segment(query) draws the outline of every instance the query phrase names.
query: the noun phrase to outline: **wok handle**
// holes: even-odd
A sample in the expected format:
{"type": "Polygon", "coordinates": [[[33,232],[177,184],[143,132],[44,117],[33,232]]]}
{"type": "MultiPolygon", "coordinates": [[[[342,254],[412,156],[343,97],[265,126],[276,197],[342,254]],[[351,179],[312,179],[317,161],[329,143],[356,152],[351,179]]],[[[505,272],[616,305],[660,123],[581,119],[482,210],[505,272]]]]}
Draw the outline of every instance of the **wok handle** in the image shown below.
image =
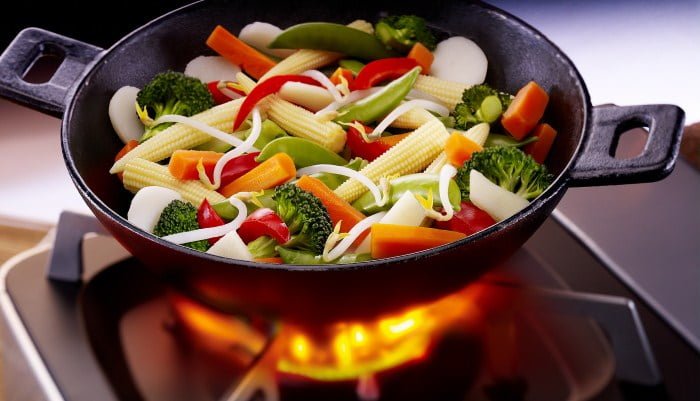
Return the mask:
{"type": "Polygon", "coordinates": [[[89,68],[99,57],[104,52],[101,48],[51,32],[38,28],[28,28],[21,31],[0,56],[0,96],[14,101],[50,115],[61,117],[72,94],[73,89],[89,68]],[[31,83],[24,80],[24,76],[38,59],[46,55],[64,58],[51,78],[46,83],[31,83]]]}
{"type": "Polygon", "coordinates": [[[676,105],[647,105],[629,106],[602,105],[592,108],[592,121],[587,139],[580,154],[574,163],[570,173],[571,181],[569,186],[611,185],[658,181],[670,174],[673,169],[679,150],[684,120],[684,111],[676,105]],[[613,156],[621,134],[631,129],[648,127],[648,137],[644,149],[640,155],[629,159],[617,159],[613,156]]]}

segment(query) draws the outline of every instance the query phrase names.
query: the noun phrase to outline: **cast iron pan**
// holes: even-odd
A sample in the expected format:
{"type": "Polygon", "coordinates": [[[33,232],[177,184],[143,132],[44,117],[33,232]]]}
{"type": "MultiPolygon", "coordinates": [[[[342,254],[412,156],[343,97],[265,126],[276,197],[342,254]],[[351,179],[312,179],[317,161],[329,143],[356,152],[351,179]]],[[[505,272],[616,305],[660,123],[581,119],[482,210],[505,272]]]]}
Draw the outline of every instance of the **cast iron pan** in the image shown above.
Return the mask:
{"type": "Polygon", "coordinates": [[[133,255],[178,288],[216,308],[268,314],[303,323],[345,319],[368,318],[412,304],[431,300],[460,288],[515,252],[549,215],[569,186],[607,185],[660,180],[671,172],[678,152],[684,112],[672,104],[623,107],[611,105],[592,107],[582,78],[569,59],[543,35],[515,17],[483,3],[448,2],[437,4],[426,2],[411,5],[375,2],[358,7],[354,2],[326,2],[321,8],[308,1],[287,2],[266,8],[256,1],[200,2],[175,11],[146,24],[106,50],[36,28],[24,29],[0,58],[0,95],[62,118],[62,145],[66,164],[78,190],[98,219],[133,255]],[[549,91],[550,102],[545,119],[560,131],[547,165],[558,176],[551,187],[519,214],[464,240],[424,252],[353,265],[320,267],[271,265],[220,258],[171,244],[133,227],[124,218],[131,197],[116,178],[107,174],[115,154],[123,145],[112,130],[106,109],[113,91],[124,85],[143,86],[154,74],[168,69],[183,70],[186,63],[197,55],[210,53],[203,41],[218,23],[237,33],[248,21],[267,21],[282,27],[309,21],[332,21],[346,23],[359,18],[375,21],[383,13],[421,15],[440,30],[469,37],[481,46],[489,60],[487,83],[512,93],[532,79],[549,91]],[[22,81],[23,74],[40,54],[53,51],[65,55],[65,60],[49,83],[37,85],[22,81]],[[621,161],[612,157],[620,133],[634,127],[649,127],[649,140],[641,156],[621,161]]]}

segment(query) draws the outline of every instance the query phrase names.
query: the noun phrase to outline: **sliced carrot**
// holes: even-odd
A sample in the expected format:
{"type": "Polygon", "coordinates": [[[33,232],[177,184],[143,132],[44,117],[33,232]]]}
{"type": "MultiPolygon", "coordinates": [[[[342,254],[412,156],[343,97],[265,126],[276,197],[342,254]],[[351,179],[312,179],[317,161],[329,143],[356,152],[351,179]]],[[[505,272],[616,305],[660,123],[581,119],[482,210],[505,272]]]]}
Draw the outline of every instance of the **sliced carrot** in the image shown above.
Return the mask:
{"type": "Polygon", "coordinates": [[[256,262],[265,263],[278,264],[282,264],[284,263],[281,257],[267,257],[265,258],[255,258],[254,261],[256,262]]]}
{"type": "Polygon", "coordinates": [[[354,74],[350,70],[340,67],[338,67],[330,77],[330,81],[335,85],[342,84],[341,75],[347,82],[349,86],[354,79],[354,74]]]}
{"type": "Polygon", "coordinates": [[[380,258],[396,256],[425,250],[459,240],[467,236],[462,233],[453,231],[417,226],[409,226],[375,223],[371,228],[371,254],[373,258],[380,258]]]}
{"type": "Polygon", "coordinates": [[[420,42],[416,42],[408,53],[407,57],[416,60],[422,69],[421,73],[425,75],[430,74],[430,69],[434,59],[434,56],[432,52],[422,44],[420,42]]]}
{"type": "Polygon", "coordinates": [[[463,165],[463,163],[471,159],[473,153],[483,150],[483,147],[474,141],[455,131],[446,141],[445,150],[448,162],[453,165],[458,167],[463,165]]]}
{"type": "Polygon", "coordinates": [[[255,49],[243,42],[223,27],[219,25],[211,33],[206,42],[208,46],[232,63],[238,65],[247,73],[257,80],[261,77],[276,64],[275,62],[255,49]]]}
{"type": "Polygon", "coordinates": [[[224,196],[229,197],[239,192],[253,192],[272,188],[286,182],[295,177],[296,173],[296,169],[293,161],[290,156],[285,153],[278,153],[273,156],[227,185],[218,190],[224,196]]]}
{"type": "Polygon", "coordinates": [[[524,147],[524,152],[532,156],[534,160],[541,164],[545,161],[555,139],[557,134],[557,131],[547,123],[540,123],[531,134],[539,139],[537,141],[529,144],[524,147]]]}
{"type": "Polygon", "coordinates": [[[512,102],[503,115],[501,122],[504,128],[517,140],[522,140],[537,124],[544,114],[549,98],[547,92],[535,82],[531,81],[519,90],[512,102]]]}
{"type": "Polygon", "coordinates": [[[212,151],[188,150],[176,150],[171,156],[168,167],[170,174],[176,178],[183,180],[190,180],[199,179],[199,173],[196,167],[201,159],[207,176],[211,177],[215,166],[218,161],[224,154],[212,151]]]}
{"type": "MultiPolygon", "coordinates": [[[[130,140],[130,141],[126,143],[124,147],[116,154],[115,158],[115,162],[122,158],[122,157],[135,148],[140,144],[137,140],[130,140]]],[[[123,180],[123,173],[118,173],[117,175],[120,181],[123,180]]]]}
{"type": "Polygon", "coordinates": [[[326,208],[334,226],[341,220],[341,232],[347,232],[359,222],[365,218],[363,214],[346,201],[337,195],[321,181],[315,178],[303,175],[296,183],[300,188],[316,196],[326,208]]]}
{"type": "Polygon", "coordinates": [[[411,133],[405,133],[403,134],[397,134],[384,136],[379,139],[379,141],[383,143],[388,145],[389,147],[393,146],[397,144],[402,140],[407,137],[411,133]]]}

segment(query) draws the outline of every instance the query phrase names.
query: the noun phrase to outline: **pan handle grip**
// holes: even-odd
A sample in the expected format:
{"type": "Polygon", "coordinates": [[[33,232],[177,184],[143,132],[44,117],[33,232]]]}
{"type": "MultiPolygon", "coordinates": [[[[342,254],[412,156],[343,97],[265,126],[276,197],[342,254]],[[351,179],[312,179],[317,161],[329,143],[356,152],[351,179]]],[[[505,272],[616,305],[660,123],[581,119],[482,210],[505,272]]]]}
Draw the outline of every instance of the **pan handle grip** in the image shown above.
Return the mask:
{"type": "Polygon", "coordinates": [[[66,107],[76,83],[82,78],[88,69],[99,57],[104,52],[101,48],[51,32],[38,28],[27,28],[20,32],[5,51],[0,56],[0,96],[14,101],[50,115],[61,117],[66,107]],[[34,83],[26,82],[23,78],[26,73],[39,58],[46,55],[62,57],[63,61],[50,79],[43,83],[34,83]]]}
{"type": "Polygon", "coordinates": [[[611,185],[658,181],[670,174],[673,169],[679,150],[684,120],[684,110],[674,105],[645,105],[631,106],[601,105],[592,108],[592,121],[587,139],[584,142],[582,151],[574,163],[570,173],[571,181],[569,186],[611,185]],[[648,137],[644,149],[640,155],[629,159],[616,159],[613,155],[621,134],[631,129],[648,127],[648,137]]]}

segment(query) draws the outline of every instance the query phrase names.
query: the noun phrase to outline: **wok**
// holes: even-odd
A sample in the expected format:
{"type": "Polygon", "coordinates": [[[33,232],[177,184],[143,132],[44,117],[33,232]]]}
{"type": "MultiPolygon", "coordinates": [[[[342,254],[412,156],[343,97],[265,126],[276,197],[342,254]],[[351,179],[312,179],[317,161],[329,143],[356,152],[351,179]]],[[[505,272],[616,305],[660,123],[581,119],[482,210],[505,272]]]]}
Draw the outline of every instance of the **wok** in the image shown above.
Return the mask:
{"type": "Polygon", "coordinates": [[[295,1],[264,8],[254,1],[200,2],[173,11],[132,32],[107,50],[36,28],[23,30],[0,58],[0,95],[62,118],[61,142],[66,166],[81,196],[105,228],[147,267],[190,296],[222,310],[261,313],[303,323],[368,318],[412,304],[431,300],[459,289],[514,253],[549,215],[569,187],[631,183],[660,180],[671,172],[678,152],[684,112],[674,105],[651,105],[620,107],[614,105],[592,106],[583,79],[567,56],[543,35],[519,19],[487,4],[458,2],[402,4],[374,2],[357,7],[354,2],[326,2],[322,8],[309,1],[295,1]],[[512,93],[531,79],[536,81],[550,93],[550,102],[545,119],[560,131],[547,164],[556,177],[554,183],[524,210],[502,222],[466,239],[427,251],[352,265],[308,266],[273,265],[220,258],[171,244],[132,226],[124,217],[131,197],[108,171],[122,144],[111,128],[106,108],[113,92],[123,85],[143,86],[154,74],[168,69],[183,70],[186,63],[197,55],[210,53],[203,41],[218,23],[236,32],[251,20],[267,21],[282,27],[313,20],[346,23],[359,18],[375,21],[383,13],[417,14],[442,31],[469,37],[481,46],[490,61],[486,82],[512,93]],[[44,84],[28,84],[21,77],[38,55],[57,52],[66,58],[51,80],[44,84]],[[636,126],[649,128],[648,142],[641,156],[620,161],[612,156],[621,133],[636,126]]]}

